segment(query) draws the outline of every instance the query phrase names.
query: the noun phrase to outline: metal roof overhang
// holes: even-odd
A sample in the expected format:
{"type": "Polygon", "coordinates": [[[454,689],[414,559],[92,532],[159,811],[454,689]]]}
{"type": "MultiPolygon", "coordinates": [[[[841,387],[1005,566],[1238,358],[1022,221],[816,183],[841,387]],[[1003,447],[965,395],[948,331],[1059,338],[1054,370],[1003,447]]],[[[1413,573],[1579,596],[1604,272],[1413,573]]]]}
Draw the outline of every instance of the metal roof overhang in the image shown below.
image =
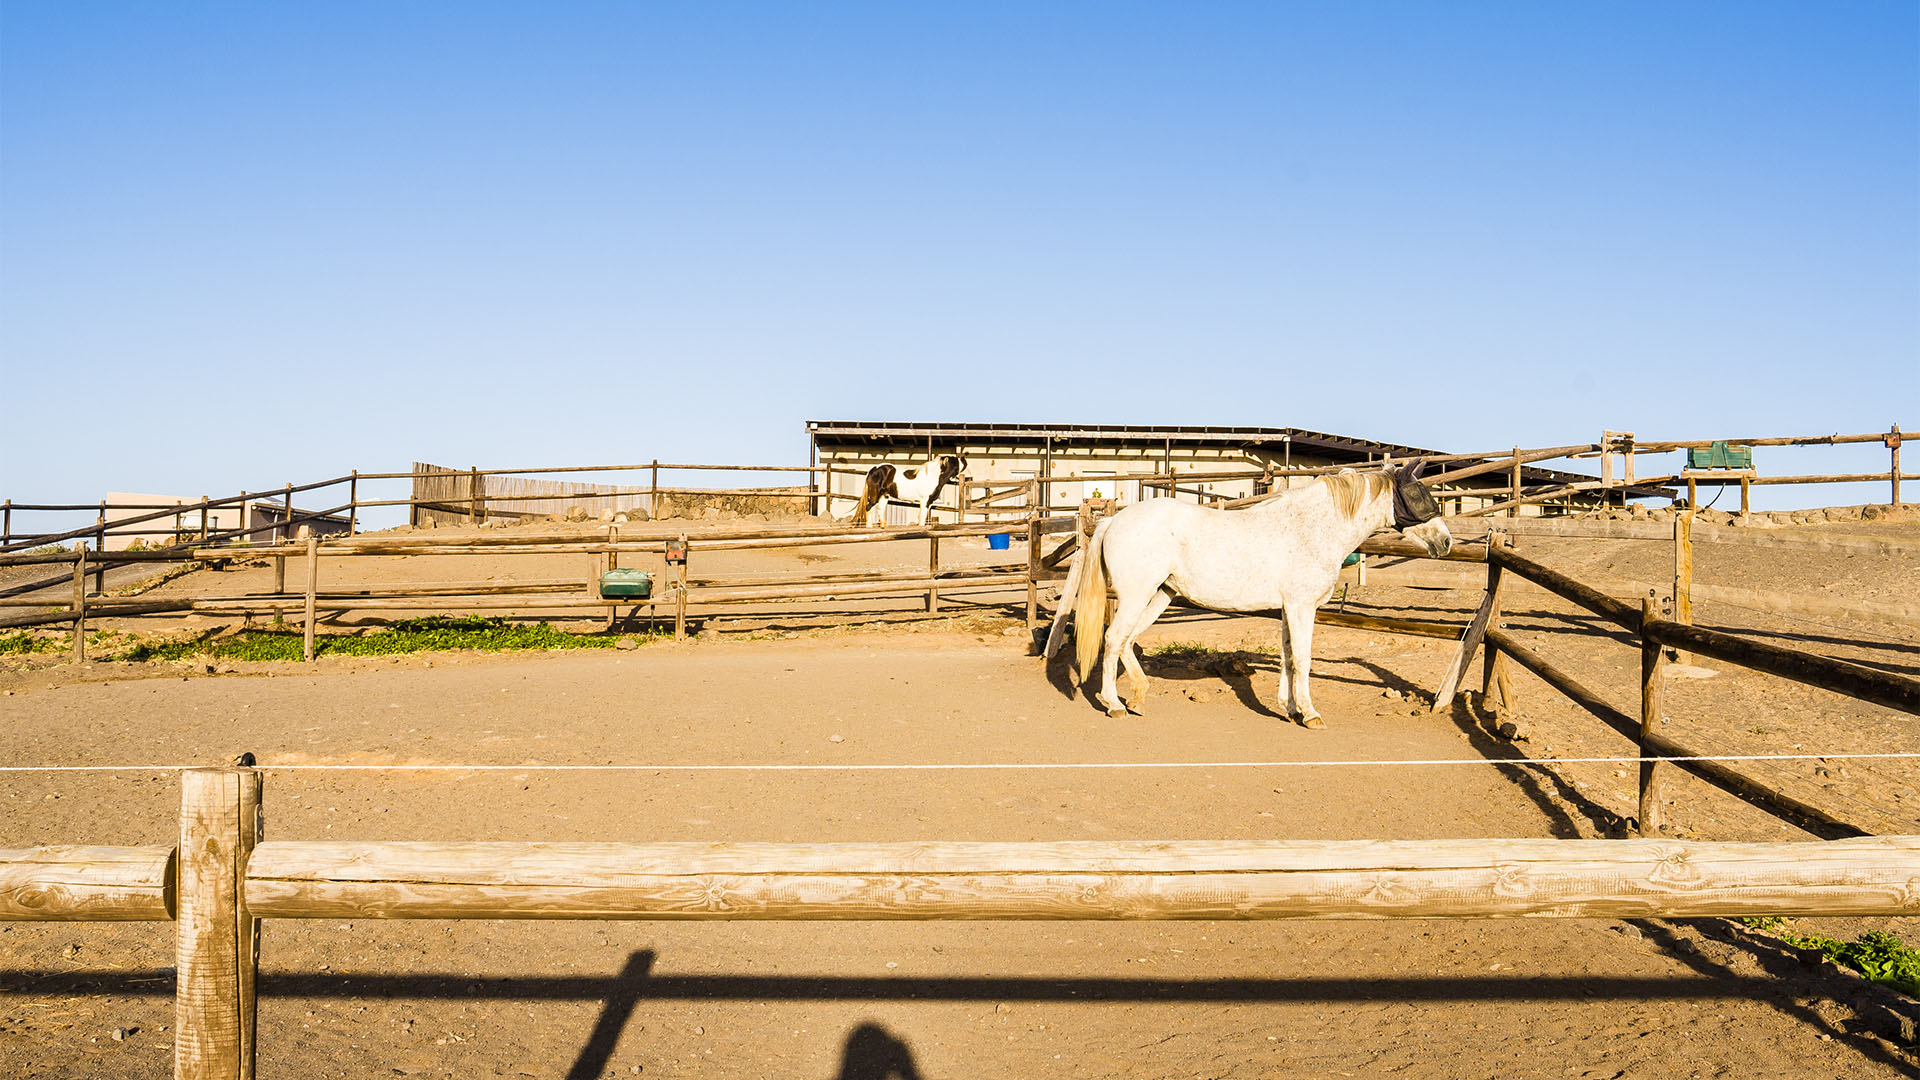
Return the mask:
{"type": "MultiPolygon", "coordinates": [[[[1293,428],[1192,426],[900,422],[874,421],[807,421],[808,434],[816,441],[924,443],[928,439],[1002,439],[1012,442],[1028,441],[1165,442],[1253,447],[1293,444],[1362,458],[1373,455],[1412,458],[1447,453],[1442,451],[1293,428]]],[[[1595,476],[1527,465],[1521,470],[1527,486],[1557,486],[1595,480],[1595,476]]],[[[1634,484],[1620,488],[1633,497],[1669,497],[1669,489],[1634,484]]]]}

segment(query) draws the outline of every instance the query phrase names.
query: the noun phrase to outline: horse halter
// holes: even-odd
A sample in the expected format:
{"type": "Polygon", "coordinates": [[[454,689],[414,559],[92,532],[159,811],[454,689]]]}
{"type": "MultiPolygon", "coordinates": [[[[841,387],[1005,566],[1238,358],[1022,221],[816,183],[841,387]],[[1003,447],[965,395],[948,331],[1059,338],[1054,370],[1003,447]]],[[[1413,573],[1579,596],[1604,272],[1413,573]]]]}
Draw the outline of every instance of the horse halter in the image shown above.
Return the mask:
{"type": "Polygon", "coordinates": [[[1417,479],[1426,464],[1421,461],[1408,468],[1396,470],[1392,497],[1395,528],[1404,530],[1441,516],[1441,511],[1429,488],[1417,479]]]}

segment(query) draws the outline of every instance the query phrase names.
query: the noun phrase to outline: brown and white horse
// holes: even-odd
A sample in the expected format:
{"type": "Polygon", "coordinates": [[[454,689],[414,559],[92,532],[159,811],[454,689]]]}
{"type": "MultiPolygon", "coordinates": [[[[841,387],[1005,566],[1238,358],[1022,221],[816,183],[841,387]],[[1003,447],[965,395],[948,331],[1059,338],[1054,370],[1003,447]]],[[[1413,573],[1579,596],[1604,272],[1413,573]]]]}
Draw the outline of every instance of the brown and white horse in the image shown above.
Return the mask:
{"type": "Polygon", "coordinates": [[[870,518],[878,514],[888,499],[919,504],[919,526],[926,526],[929,510],[946,484],[957,481],[966,466],[966,458],[956,455],[942,455],[915,467],[897,467],[891,464],[878,465],[868,471],[861,497],[849,520],[861,525],[872,525],[870,518]]]}

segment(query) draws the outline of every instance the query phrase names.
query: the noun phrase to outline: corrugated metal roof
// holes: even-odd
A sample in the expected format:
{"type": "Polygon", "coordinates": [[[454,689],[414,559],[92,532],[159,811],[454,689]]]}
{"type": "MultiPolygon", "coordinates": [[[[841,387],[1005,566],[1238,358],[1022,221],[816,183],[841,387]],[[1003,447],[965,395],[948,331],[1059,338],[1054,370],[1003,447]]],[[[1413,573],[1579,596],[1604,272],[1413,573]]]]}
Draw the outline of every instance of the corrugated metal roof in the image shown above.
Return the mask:
{"type": "MultiPolygon", "coordinates": [[[[1443,451],[1290,427],[914,422],[908,421],[807,421],[809,435],[816,440],[921,441],[928,439],[997,439],[1022,440],[1147,441],[1240,446],[1244,447],[1294,445],[1356,456],[1379,455],[1406,458],[1447,454],[1443,451]]],[[[1524,483],[1559,486],[1598,478],[1591,474],[1574,473],[1528,465],[1522,469],[1524,483]]],[[[1650,497],[1664,495],[1660,489],[1636,486],[1625,489],[1634,496],[1650,497]]]]}

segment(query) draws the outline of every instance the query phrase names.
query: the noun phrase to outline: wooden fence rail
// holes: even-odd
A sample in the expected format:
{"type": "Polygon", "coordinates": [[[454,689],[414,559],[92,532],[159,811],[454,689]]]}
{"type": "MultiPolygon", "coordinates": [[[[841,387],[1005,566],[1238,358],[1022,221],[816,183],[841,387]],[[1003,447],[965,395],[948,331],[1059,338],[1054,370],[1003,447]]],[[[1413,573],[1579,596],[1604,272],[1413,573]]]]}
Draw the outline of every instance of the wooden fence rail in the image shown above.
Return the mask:
{"type": "MultiPolygon", "coordinates": [[[[1638,609],[1593,586],[1514,552],[1511,537],[1494,536],[1486,548],[1490,577],[1485,601],[1461,639],[1460,648],[1436,690],[1432,708],[1448,707],[1476,649],[1487,654],[1481,701],[1489,710],[1512,707],[1511,689],[1497,675],[1501,661],[1509,656],[1614,730],[1638,743],[1642,758],[1706,757],[1667,739],[1658,729],[1665,719],[1664,683],[1667,648],[1705,656],[1920,716],[1920,681],[1831,658],[1659,617],[1654,600],[1643,596],[1638,609]],[[1640,715],[1637,720],[1607,703],[1602,697],[1498,626],[1501,582],[1504,573],[1515,574],[1637,635],[1641,652],[1640,715]]],[[[1759,782],[1717,761],[1683,761],[1671,763],[1749,802],[1826,837],[1867,834],[1867,830],[1759,782]]],[[[1662,762],[1646,761],[1641,768],[1638,827],[1642,835],[1657,835],[1660,827],[1662,762]]],[[[1677,574],[1691,574],[1686,520],[1667,536],[1676,543],[1677,574]]]]}
{"type": "Polygon", "coordinates": [[[837,843],[635,843],[262,841],[262,772],[250,768],[190,769],[183,774],[178,846],[170,848],[48,847],[0,851],[0,920],[73,921],[176,920],[175,1076],[184,1080],[245,1080],[255,1074],[259,925],[262,918],[781,920],[1204,920],[1575,917],[1862,916],[1920,914],[1920,836],[1869,837],[1814,843],[1714,843],[1661,840],[1127,841],[837,843]]]}

